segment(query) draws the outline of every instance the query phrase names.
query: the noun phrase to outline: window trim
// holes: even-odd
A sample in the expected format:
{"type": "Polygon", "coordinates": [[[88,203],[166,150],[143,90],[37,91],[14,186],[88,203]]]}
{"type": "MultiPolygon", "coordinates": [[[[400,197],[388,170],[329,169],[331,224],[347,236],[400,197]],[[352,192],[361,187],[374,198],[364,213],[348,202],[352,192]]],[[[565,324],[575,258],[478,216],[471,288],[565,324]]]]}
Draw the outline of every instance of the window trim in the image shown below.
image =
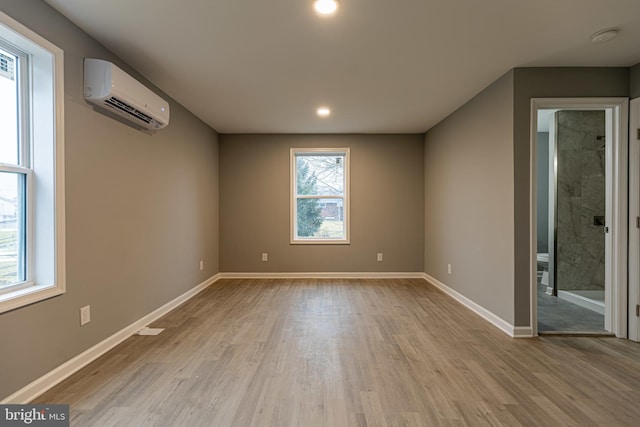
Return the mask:
{"type": "MultiPolygon", "coordinates": [[[[30,106],[28,124],[20,128],[27,140],[23,146],[29,151],[22,154],[33,158],[33,151],[43,151],[46,162],[41,168],[49,191],[44,196],[42,188],[35,188],[34,177],[27,177],[28,212],[26,220],[27,237],[27,281],[0,293],[0,313],[12,310],[65,293],[66,289],[65,228],[64,132],[64,53],[61,49],[12,18],[0,11],[0,22],[2,38],[29,56],[28,81],[28,102],[30,106]],[[45,230],[49,224],[53,230],[38,234],[38,229],[45,230]],[[36,100],[34,93],[43,94],[36,100]]],[[[37,175],[39,169],[32,163],[29,168],[37,175]]]]}
{"type": "MultiPolygon", "coordinates": [[[[350,243],[350,148],[290,148],[290,244],[295,245],[349,245],[350,243]],[[307,154],[311,155],[318,154],[322,155],[337,154],[344,156],[344,195],[333,198],[343,198],[344,214],[344,226],[345,234],[344,239],[298,238],[296,235],[297,213],[297,196],[296,192],[297,166],[296,157],[301,154],[307,154]]],[[[305,198],[328,198],[325,196],[309,196],[305,198]]]]}

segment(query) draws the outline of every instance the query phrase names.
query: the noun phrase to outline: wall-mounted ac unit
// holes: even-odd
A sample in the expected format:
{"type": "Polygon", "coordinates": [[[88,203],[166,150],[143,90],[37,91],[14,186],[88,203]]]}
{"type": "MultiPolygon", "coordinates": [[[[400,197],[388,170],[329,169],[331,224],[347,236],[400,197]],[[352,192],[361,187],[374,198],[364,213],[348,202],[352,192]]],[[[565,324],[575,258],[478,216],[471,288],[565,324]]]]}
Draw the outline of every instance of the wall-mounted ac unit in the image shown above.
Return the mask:
{"type": "Polygon", "coordinates": [[[105,60],[85,58],[84,63],[84,96],[86,100],[131,121],[138,125],[148,129],[160,129],[165,127],[169,122],[170,111],[168,102],[161,98],[141,83],[110,62],[105,60]]]}

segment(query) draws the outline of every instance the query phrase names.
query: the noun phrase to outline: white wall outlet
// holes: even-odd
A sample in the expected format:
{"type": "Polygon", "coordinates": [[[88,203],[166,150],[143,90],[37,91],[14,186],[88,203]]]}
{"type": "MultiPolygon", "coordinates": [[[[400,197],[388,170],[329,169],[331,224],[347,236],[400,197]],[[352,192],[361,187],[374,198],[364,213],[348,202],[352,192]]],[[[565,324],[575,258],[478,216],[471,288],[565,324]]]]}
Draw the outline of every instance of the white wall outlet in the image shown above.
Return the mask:
{"type": "Polygon", "coordinates": [[[447,269],[448,274],[451,274],[452,272],[452,268],[451,264],[448,264],[447,269]]]}
{"type": "Polygon", "coordinates": [[[377,253],[377,260],[378,262],[382,262],[383,260],[383,253],[377,253]]]}
{"type": "Polygon", "coordinates": [[[262,257],[261,258],[263,262],[267,262],[268,260],[268,253],[262,253],[262,257]]]}
{"type": "Polygon", "coordinates": [[[90,310],[90,305],[86,305],[88,306],[81,307],[80,310],[80,326],[84,326],[85,325],[91,321],[90,310]]]}
{"type": "Polygon", "coordinates": [[[201,272],[204,268],[204,264],[203,260],[200,260],[199,264],[199,268],[201,272]]]}

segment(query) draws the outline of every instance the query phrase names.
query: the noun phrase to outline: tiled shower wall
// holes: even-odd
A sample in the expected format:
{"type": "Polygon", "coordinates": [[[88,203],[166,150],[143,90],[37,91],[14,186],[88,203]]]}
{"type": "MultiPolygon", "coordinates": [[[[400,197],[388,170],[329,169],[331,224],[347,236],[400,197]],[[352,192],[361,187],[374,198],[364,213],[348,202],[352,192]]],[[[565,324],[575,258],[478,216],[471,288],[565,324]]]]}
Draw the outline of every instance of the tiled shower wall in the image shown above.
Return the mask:
{"type": "Polygon", "coordinates": [[[556,234],[557,246],[557,289],[562,290],[593,290],[604,289],[605,259],[605,245],[604,226],[598,221],[605,216],[605,111],[557,111],[557,230],[556,234]]]}

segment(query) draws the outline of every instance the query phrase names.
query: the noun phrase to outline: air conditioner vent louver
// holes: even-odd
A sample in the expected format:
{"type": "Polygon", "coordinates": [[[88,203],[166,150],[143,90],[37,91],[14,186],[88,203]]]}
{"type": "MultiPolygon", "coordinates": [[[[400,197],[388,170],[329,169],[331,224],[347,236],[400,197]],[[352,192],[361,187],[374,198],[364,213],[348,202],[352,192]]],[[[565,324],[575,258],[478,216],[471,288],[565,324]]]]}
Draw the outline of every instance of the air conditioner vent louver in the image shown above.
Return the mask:
{"type": "Polygon", "coordinates": [[[141,83],[110,62],[103,60],[86,58],[84,62],[84,97],[88,101],[119,116],[123,117],[141,127],[154,130],[163,128],[169,124],[170,108],[167,102],[141,83]]]}
{"type": "Polygon", "coordinates": [[[152,118],[139,111],[133,107],[127,104],[122,102],[114,97],[112,97],[105,101],[105,103],[115,108],[125,112],[133,116],[138,119],[143,121],[148,124],[152,124],[153,120],[152,118]]]}

